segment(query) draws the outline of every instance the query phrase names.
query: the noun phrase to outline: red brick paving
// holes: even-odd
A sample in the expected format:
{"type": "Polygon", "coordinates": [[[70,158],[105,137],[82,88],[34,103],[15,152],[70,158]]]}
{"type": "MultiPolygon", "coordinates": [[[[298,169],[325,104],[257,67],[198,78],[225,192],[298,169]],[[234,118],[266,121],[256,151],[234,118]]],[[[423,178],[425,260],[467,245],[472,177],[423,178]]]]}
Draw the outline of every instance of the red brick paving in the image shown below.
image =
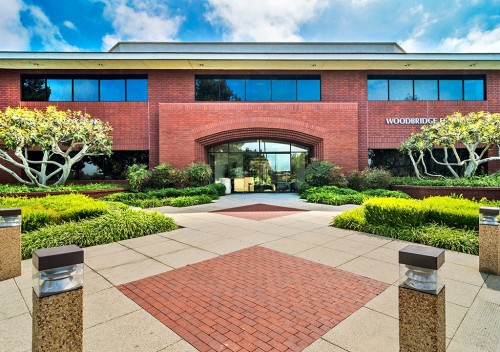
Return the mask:
{"type": "Polygon", "coordinates": [[[253,247],[120,286],[122,292],[200,351],[300,351],[310,344],[387,288],[387,284],[306,260],[261,247],[253,247]]]}
{"type": "Polygon", "coordinates": [[[253,204],[250,205],[226,209],[214,211],[213,212],[218,214],[231,216],[241,218],[255,220],[265,220],[279,217],[289,215],[300,213],[306,211],[301,209],[286,207],[277,206],[265,204],[253,204]]]}

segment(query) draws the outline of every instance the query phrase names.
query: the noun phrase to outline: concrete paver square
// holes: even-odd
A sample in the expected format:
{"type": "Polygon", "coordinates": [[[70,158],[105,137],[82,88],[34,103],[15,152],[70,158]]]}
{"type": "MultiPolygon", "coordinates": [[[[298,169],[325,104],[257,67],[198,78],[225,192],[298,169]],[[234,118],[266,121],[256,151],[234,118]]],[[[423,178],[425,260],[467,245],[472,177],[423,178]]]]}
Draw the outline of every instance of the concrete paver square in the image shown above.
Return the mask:
{"type": "Polygon", "coordinates": [[[184,249],[189,248],[189,246],[185,244],[175,241],[165,239],[165,241],[144,246],[136,248],[134,250],[138,252],[149,257],[154,257],[169,253],[170,253],[184,249]]]}
{"type": "Polygon", "coordinates": [[[479,291],[480,287],[478,286],[449,279],[445,279],[446,289],[446,301],[465,307],[470,307],[479,291]]]}
{"type": "Polygon", "coordinates": [[[295,254],[317,246],[314,244],[306,243],[301,241],[285,238],[283,238],[278,240],[266,243],[261,246],[268,248],[276,250],[284,253],[291,254],[295,254]]]}
{"type": "Polygon", "coordinates": [[[382,246],[387,244],[391,242],[393,240],[392,239],[385,237],[370,234],[362,233],[354,233],[350,235],[344,238],[344,239],[365,243],[371,244],[377,246],[382,246]]]}
{"type": "Polygon", "coordinates": [[[121,241],[117,242],[120,244],[127,247],[132,249],[145,246],[154,244],[162,242],[167,240],[166,238],[161,236],[158,234],[153,234],[155,235],[151,235],[134,238],[121,241]]]}
{"type": "Polygon", "coordinates": [[[88,258],[85,258],[85,264],[91,268],[96,271],[121,265],[142,260],[147,259],[147,257],[134,251],[135,250],[127,249],[125,250],[88,258]]]}
{"type": "Polygon", "coordinates": [[[496,304],[500,306],[500,276],[489,275],[486,281],[484,286],[482,286],[479,292],[478,296],[482,299],[489,302],[496,304]]]}
{"type": "Polygon", "coordinates": [[[329,226],[325,227],[323,227],[318,229],[314,229],[313,232],[315,233],[319,233],[328,235],[332,237],[332,240],[349,236],[354,232],[350,230],[341,229],[329,226]]]}
{"type": "Polygon", "coordinates": [[[482,286],[488,275],[488,274],[481,273],[475,268],[467,266],[457,264],[450,262],[445,262],[440,270],[440,274],[442,277],[478,286],[482,286]]]}
{"type": "Polygon", "coordinates": [[[22,295],[14,280],[11,279],[0,282],[0,320],[1,320],[28,313],[28,309],[25,303],[22,295]]]}
{"type": "Polygon", "coordinates": [[[267,233],[257,232],[253,232],[255,233],[234,236],[234,238],[240,241],[248,243],[253,245],[257,245],[260,244],[277,240],[281,238],[281,236],[269,234],[267,233]]]}
{"type": "Polygon", "coordinates": [[[446,250],[445,252],[445,256],[446,262],[449,262],[466,266],[469,266],[473,268],[478,269],[479,267],[479,257],[475,255],[468,254],[452,251],[446,250]]]}
{"type": "Polygon", "coordinates": [[[324,339],[348,351],[365,352],[395,352],[399,351],[399,325],[398,320],[381,313],[376,312],[366,308],[362,308],[323,336],[324,339]]]}
{"type": "Polygon", "coordinates": [[[88,295],[104,290],[113,286],[112,284],[100,275],[85,265],[84,268],[84,295],[88,295]]]}
{"type": "Polygon", "coordinates": [[[123,251],[128,249],[128,248],[118,243],[109,243],[111,244],[106,244],[95,246],[84,248],[84,253],[85,259],[86,259],[98,256],[105,255],[117,252],[123,251]]]}
{"type": "Polygon", "coordinates": [[[229,253],[246,248],[252,246],[252,244],[245,242],[240,241],[236,239],[224,239],[219,241],[204,245],[199,247],[204,250],[214,253],[220,254],[220,255],[229,253]]]}
{"type": "Polygon", "coordinates": [[[100,270],[98,273],[115,285],[119,285],[128,282],[165,272],[171,270],[171,267],[161,263],[158,261],[149,258],[141,261],[129,263],[119,266],[100,270]]]}
{"type": "Polygon", "coordinates": [[[356,255],[340,251],[337,251],[330,248],[322,247],[318,246],[296,254],[296,256],[302,258],[333,267],[336,267],[345,263],[357,257],[356,255]]]}
{"type": "Polygon", "coordinates": [[[373,250],[379,247],[371,244],[363,243],[356,241],[348,240],[344,238],[341,238],[321,245],[326,247],[358,255],[362,255],[373,250]]]}
{"type": "Polygon", "coordinates": [[[0,351],[10,352],[13,351],[26,351],[31,350],[32,332],[32,319],[30,314],[26,313],[17,316],[2,320],[0,320],[0,351]]]}
{"type": "Polygon", "coordinates": [[[448,302],[446,302],[446,338],[452,338],[455,334],[458,328],[465,316],[468,310],[467,308],[448,302]]]}
{"type": "Polygon", "coordinates": [[[84,330],[84,351],[139,351],[146,352],[157,351],[174,343],[181,339],[168,328],[162,324],[149,314],[143,310],[139,310],[114,319],[88,329],[84,330]]]}
{"type": "Polygon", "coordinates": [[[369,308],[380,313],[382,313],[392,317],[399,320],[399,311],[398,286],[391,286],[379,295],[366,304],[365,307],[369,308]]]}
{"type": "Polygon", "coordinates": [[[329,234],[327,234],[311,231],[306,231],[308,232],[304,232],[288,237],[290,239],[298,240],[304,242],[319,245],[321,245],[336,239],[337,238],[329,234]]]}
{"type": "Polygon", "coordinates": [[[331,343],[327,341],[322,339],[319,339],[312,344],[304,349],[303,352],[345,352],[346,350],[334,345],[331,343]]]}
{"type": "Polygon", "coordinates": [[[345,270],[356,274],[364,276],[390,284],[394,284],[399,278],[399,265],[387,263],[369,258],[359,257],[339,266],[339,269],[345,270]]]}
{"type": "Polygon", "coordinates": [[[197,350],[192,346],[188,343],[182,340],[175,343],[160,351],[158,352],[197,352],[197,350]]]}
{"type": "Polygon", "coordinates": [[[383,247],[379,247],[371,251],[364,254],[363,253],[363,257],[365,257],[382,261],[393,264],[398,264],[399,262],[399,251],[383,247]]]}
{"type": "Polygon", "coordinates": [[[167,254],[165,254],[155,258],[157,260],[173,268],[179,268],[184,266],[202,261],[213,258],[217,256],[217,254],[200,249],[196,248],[190,248],[167,254]]]}
{"type": "Polygon", "coordinates": [[[120,286],[122,292],[178,334],[199,351],[238,350],[260,350],[299,351],[309,345],[331,328],[342,321],[368,301],[387,288],[386,284],[262,247],[252,247],[176,270],[120,286]]]}

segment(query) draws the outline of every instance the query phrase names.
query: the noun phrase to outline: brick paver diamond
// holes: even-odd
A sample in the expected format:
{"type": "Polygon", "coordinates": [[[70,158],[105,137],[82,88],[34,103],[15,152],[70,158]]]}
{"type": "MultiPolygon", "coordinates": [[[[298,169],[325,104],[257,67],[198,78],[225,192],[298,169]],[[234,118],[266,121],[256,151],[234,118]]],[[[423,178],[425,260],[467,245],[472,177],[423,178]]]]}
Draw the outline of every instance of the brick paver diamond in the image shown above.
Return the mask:
{"type": "Polygon", "coordinates": [[[277,206],[265,204],[254,204],[250,205],[218,210],[212,212],[214,213],[247,219],[254,220],[265,220],[299,213],[307,211],[300,209],[287,207],[277,206]]]}
{"type": "Polygon", "coordinates": [[[200,351],[220,351],[224,350],[241,351],[300,351],[313,342],[387,288],[387,284],[262,247],[253,247],[120,286],[122,292],[200,351]]]}

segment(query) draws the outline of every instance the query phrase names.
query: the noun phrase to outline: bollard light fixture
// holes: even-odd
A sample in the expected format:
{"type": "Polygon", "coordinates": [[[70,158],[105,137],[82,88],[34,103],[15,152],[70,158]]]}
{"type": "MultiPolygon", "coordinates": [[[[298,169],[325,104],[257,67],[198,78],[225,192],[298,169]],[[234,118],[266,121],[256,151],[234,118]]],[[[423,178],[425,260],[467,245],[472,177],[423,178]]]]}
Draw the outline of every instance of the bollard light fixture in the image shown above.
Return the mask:
{"type": "Polygon", "coordinates": [[[33,288],[35,293],[39,298],[73,290],[83,287],[83,268],[84,254],[83,249],[75,245],[70,245],[66,246],[56,247],[36,250],[32,254],[33,270],[33,288]]]}
{"type": "Polygon", "coordinates": [[[21,209],[17,208],[12,208],[10,209],[0,209],[0,227],[12,227],[21,226],[21,209]]]}
{"type": "Polygon", "coordinates": [[[436,248],[410,245],[399,251],[400,277],[400,287],[406,288],[432,294],[438,294],[444,286],[444,283],[439,276],[438,271],[444,262],[445,258],[444,250],[436,248]]]}
{"type": "Polygon", "coordinates": [[[495,226],[499,225],[498,218],[498,217],[500,213],[500,208],[492,207],[480,207],[480,216],[479,223],[483,225],[491,225],[495,226]]]}

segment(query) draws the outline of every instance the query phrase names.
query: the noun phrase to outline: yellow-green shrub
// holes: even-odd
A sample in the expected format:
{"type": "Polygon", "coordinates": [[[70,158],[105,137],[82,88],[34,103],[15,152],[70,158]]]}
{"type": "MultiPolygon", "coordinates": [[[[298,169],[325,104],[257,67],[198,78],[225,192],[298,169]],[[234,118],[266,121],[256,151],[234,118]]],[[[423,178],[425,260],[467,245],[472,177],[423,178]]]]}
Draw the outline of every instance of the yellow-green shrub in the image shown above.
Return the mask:
{"type": "Polygon", "coordinates": [[[365,201],[363,204],[365,211],[365,217],[368,224],[375,225],[402,226],[420,226],[426,222],[426,209],[422,206],[422,201],[410,199],[380,198],[372,198],[365,201]]]}
{"type": "Polygon", "coordinates": [[[432,223],[432,222],[445,225],[456,228],[464,228],[478,230],[479,209],[482,204],[463,198],[457,198],[446,196],[438,196],[434,197],[430,197],[423,200],[422,203],[425,207],[427,212],[427,222],[432,223]]]}

